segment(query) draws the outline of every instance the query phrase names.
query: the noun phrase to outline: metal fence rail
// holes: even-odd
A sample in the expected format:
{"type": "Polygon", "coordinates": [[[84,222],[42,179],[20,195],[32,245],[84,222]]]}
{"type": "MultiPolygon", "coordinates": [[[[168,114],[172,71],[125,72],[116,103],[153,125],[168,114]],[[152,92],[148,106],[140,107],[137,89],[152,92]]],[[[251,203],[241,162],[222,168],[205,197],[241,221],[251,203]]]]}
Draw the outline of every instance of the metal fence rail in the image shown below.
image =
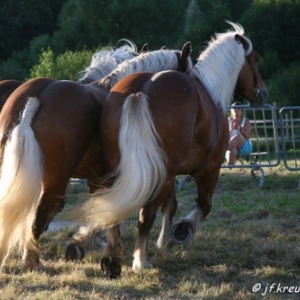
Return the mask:
{"type": "MultiPolygon", "coordinates": [[[[244,110],[244,114],[250,121],[252,128],[251,141],[253,145],[253,151],[249,157],[239,157],[237,164],[233,165],[226,164],[224,156],[224,162],[221,167],[224,168],[249,168],[253,177],[257,178],[257,173],[260,173],[259,187],[263,187],[264,181],[264,168],[270,168],[278,166],[282,160],[285,168],[291,171],[300,171],[300,106],[290,106],[277,109],[270,105],[266,105],[260,108],[252,108],[248,105],[239,106],[244,110]]],[[[177,178],[177,187],[179,191],[183,187],[184,176],[180,175],[177,178]]],[[[76,183],[86,183],[86,179],[77,179],[71,178],[69,182],[76,183]]],[[[237,107],[230,106],[228,109],[228,118],[230,114],[230,109],[237,107]]]]}
{"type": "Polygon", "coordinates": [[[295,106],[291,107],[284,107],[279,110],[280,120],[280,133],[282,149],[281,154],[283,161],[284,165],[287,169],[292,171],[296,171],[300,170],[300,106],[295,106]]]}
{"type": "MultiPolygon", "coordinates": [[[[241,157],[238,159],[239,163],[229,166],[224,163],[221,168],[251,168],[252,177],[257,177],[255,173],[260,172],[260,178],[259,187],[262,187],[264,183],[264,172],[263,168],[267,167],[270,168],[278,166],[282,160],[287,170],[296,171],[300,170],[300,106],[284,107],[280,109],[276,109],[270,105],[266,105],[261,108],[252,108],[247,105],[241,106],[244,111],[244,115],[249,119],[252,127],[251,141],[253,145],[253,151],[249,158],[241,157]]],[[[228,112],[234,107],[228,107],[228,112]]]]}

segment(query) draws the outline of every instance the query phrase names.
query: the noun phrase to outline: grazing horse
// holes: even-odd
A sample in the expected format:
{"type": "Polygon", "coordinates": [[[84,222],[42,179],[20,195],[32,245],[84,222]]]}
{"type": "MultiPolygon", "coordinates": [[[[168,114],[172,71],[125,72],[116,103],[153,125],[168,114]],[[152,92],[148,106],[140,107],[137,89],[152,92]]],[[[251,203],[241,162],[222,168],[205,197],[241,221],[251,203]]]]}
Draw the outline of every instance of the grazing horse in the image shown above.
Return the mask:
{"type": "Polygon", "coordinates": [[[0,115],[0,135],[2,164],[0,178],[0,261],[3,267],[5,259],[12,249],[17,246],[23,250],[24,269],[34,269],[42,267],[39,257],[38,239],[55,215],[63,208],[65,191],[70,177],[87,178],[89,182],[96,185],[100,177],[105,175],[106,171],[102,153],[99,133],[101,111],[110,88],[114,83],[113,78],[121,78],[129,73],[143,70],[156,72],[167,69],[172,69],[184,72],[191,68],[190,51],[190,43],[186,43],[182,51],[172,50],[162,50],[141,54],[132,59],[129,64],[123,65],[119,70],[106,78],[107,88],[97,82],[85,85],[69,81],[61,81],[45,78],[38,78],[30,80],[19,87],[7,100],[0,115]]]}
{"type": "MultiPolygon", "coordinates": [[[[258,71],[258,54],[253,50],[251,41],[245,37],[243,28],[239,25],[230,22],[234,30],[218,34],[209,44],[206,50],[201,54],[197,63],[187,75],[174,71],[165,71],[154,74],[145,72],[132,74],[119,81],[110,91],[103,108],[100,127],[104,157],[110,171],[112,183],[109,188],[97,190],[92,196],[78,211],[81,220],[89,221],[96,228],[108,228],[107,235],[108,244],[104,251],[101,265],[112,278],[120,275],[123,250],[118,223],[139,209],[138,236],[135,244],[133,266],[134,271],[152,267],[148,261],[147,248],[148,234],[154,223],[157,211],[161,205],[167,219],[164,220],[164,227],[170,227],[171,218],[175,210],[167,211],[171,206],[167,200],[174,190],[175,175],[189,174],[195,179],[198,195],[194,209],[187,218],[195,230],[201,220],[211,211],[211,200],[217,181],[228,143],[228,129],[226,111],[231,101],[234,90],[247,99],[252,105],[261,106],[266,102],[267,91],[258,71]]],[[[167,237],[161,235],[158,241],[158,246],[163,246],[167,237]]],[[[163,233],[168,231],[163,227],[163,233]]]]}

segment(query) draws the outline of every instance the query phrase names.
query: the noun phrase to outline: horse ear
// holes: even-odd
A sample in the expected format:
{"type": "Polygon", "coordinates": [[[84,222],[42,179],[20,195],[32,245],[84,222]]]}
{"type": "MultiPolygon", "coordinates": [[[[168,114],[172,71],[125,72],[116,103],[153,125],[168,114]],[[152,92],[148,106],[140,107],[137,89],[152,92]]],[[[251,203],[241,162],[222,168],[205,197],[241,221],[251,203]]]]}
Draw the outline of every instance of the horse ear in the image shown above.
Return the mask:
{"type": "Polygon", "coordinates": [[[142,47],[140,51],[140,53],[144,53],[148,51],[148,43],[145,43],[142,47]]]}
{"type": "Polygon", "coordinates": [[[161,50],[167,50],[167,46],[163,46],[162,45],[161,50]]]}
{"type": "Polygon", "coordinates": [[[215,41],[217,39],[216,35],[212,35],[211,38],[212,41],[215,41]]]}
{"type": "Polygon", "coordinates": [[[191,42],[188,42],[184,44],[181,52],[181,59],[184,61],[186,61],[190,55],[191,53],[191,42]]]}
{"type": "Polygon", "coordinates": [[[242,44],[244,48],[245,52],[249,54],[248,52],[250,45],[248,41],[242,36],[238,34],[237,35],[236,33],[235,38],[237,42],[242,44]]]}

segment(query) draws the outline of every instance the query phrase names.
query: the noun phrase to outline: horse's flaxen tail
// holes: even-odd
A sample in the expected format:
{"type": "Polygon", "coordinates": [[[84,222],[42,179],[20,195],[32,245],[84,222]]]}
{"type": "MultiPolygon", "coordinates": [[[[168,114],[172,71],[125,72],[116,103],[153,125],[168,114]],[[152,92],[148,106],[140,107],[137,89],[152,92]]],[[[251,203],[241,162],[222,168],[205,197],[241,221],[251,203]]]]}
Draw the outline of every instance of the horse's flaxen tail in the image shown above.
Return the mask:
{"type": "Polygon", "coordinates": [[[160,139],[154,125],[146,96],[142,93],[128,95],[124,103],[120,123],[119,139],[120,155],[120,161],[118,166],[114,173],[116,178],[112,186],[107,189],[100,189],[94,193],[92,199],[86,203],[81,211],[85,215],[85,219],[95,225],[95,227],[108,227],[118,223],[142,207],[147,201],[151,201],[159,191],[165,182],[166,176],[165,155],[160,146],[160,139]]]}
{"type": "Polygon", "coordinates": [[[21,250],[25,245],[34,247],[35,245],[32,229],[35,218],[41,190],[42,172],[43,174],[42,163],[42,157],[40,148],[35,138],[31,125],[34,116],[39,107],[40,103],[38,99],[34,98],[30,98],[27,102],[19,124],[13,129],[5,145],[0,177],[0,261],[2,269],[5,260],[10,251],[17,247],[21,250]]]}

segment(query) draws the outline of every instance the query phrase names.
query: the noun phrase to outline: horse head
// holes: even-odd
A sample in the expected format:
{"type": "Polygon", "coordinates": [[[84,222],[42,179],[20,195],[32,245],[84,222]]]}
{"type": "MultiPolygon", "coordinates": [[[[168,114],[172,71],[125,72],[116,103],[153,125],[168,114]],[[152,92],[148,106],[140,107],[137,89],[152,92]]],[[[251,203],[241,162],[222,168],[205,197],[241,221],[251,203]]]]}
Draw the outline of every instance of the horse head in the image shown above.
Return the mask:
{"type": "Polygon", "coordinates": [[[253,49],[250,41],[246,38],[236,33],[236,37],[237,42],[242,44],[245,50],[245,63],[240,72],[238,78],[235,90],[236,93],[248,100],[251,107],[263,106],[266,102],[268,94],[267,90],[259,72],[258,67],[259,62],[260,58],[259,54],[253,49]]]}

